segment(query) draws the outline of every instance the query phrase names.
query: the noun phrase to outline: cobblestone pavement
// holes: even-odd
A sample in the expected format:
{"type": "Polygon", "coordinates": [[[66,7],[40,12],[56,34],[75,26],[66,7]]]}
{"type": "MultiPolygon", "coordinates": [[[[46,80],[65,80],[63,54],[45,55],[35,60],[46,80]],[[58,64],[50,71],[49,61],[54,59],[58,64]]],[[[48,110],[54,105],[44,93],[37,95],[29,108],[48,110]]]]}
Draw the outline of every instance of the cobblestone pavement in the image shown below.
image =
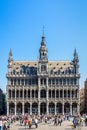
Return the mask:
{"type": "MultiPolygon", "coordinates": [[[[34,129],[41,130],[87,130],[87,126],[78,127],[75,129],[72,128],[72,122],[70,121],[64,121],[61,126],[54,126],[53,124],[49,124],[41,123],[38,125],[38,129],[37,127],[36,129],[34,124],[31,128],[31,130],[36,130],[34,129]]],[[[28,126],[27,128],[24,126],[20,126],[19,122],[17,122],[12,126],[11,130],[29,130],[28,126]]]]}

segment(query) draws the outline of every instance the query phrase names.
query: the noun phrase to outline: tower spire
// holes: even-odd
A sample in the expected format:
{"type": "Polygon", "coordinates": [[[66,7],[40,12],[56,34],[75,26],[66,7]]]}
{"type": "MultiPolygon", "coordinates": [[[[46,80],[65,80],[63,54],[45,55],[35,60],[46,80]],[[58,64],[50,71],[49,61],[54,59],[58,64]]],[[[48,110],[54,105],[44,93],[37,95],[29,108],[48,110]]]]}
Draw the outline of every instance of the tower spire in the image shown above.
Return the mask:
{"type": "Polygon", "coordinates": [[[48,60],[48,56],[47,55],[48,51],[46,47],[46,43],[44,33],[44,25],[43,28],[43,33],[42,37],[41,46],[39,50],[39,59],[42,60],[48,60]]]}
{"type": "Polygon", "coordinates": [[[12,54],[12,49],[10,47],[9,57],[8,61],[10,62],[13,61],[12,54]]]}
{"type": "Polygon", "coordinates": [[[79,62],[78,53],[77,54],[76,49],[75,47],[74,54],[73,63],[74,65],[75,73],[78,73],[79,64],[77,63],[79,62]]]}

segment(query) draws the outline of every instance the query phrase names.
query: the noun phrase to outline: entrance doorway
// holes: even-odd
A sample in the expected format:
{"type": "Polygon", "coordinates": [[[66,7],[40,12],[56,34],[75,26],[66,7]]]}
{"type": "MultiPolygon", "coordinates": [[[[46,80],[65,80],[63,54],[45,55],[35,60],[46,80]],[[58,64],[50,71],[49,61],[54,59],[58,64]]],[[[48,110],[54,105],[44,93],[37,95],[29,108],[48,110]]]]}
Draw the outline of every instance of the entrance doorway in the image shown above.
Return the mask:
{"type": "Polygon", "coordinates": [[[41,103],[40,108],[40,114],[46,114],[46,103],[41,103]]]}

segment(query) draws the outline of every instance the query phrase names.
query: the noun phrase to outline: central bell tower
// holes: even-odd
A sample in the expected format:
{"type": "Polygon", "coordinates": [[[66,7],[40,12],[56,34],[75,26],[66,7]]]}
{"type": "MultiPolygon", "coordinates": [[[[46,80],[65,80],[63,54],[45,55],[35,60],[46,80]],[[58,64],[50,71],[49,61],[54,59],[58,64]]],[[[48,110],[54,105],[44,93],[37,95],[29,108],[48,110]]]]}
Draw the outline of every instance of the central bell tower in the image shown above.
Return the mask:
{"type": "Polygon", "coordinates": [[[46,45],[45,36],[43,34],[41,44],[39,51],[39,63],[38,61],[39,65],[38,68],[39,66],[39,73],[44,73],[45,75],[48,71],[48,51],[46,47],[46,45]]]}

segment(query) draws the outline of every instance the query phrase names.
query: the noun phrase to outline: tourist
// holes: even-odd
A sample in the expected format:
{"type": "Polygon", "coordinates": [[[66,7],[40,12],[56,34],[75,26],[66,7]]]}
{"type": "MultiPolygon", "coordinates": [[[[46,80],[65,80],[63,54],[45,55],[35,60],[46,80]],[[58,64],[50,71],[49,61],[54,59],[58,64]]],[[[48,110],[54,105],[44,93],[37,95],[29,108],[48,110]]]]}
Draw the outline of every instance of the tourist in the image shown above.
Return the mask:
{"type": "Polygon", "coordinates": [[[6,123],[4,123],[3,128],[3,130],[7,130],[7,127],[6,123]]]}
{"type": "Polygon", "coordinates": [[[78,123],[76,118],[75,116],[73,120],[74,128],[76,128],[77,123],[78,123]]]}
{"type": "Polygon", "coordinates": [[[35,123],[36,129],[38,126],[38,120],[39,119],[35,118],[35,123]]]}

